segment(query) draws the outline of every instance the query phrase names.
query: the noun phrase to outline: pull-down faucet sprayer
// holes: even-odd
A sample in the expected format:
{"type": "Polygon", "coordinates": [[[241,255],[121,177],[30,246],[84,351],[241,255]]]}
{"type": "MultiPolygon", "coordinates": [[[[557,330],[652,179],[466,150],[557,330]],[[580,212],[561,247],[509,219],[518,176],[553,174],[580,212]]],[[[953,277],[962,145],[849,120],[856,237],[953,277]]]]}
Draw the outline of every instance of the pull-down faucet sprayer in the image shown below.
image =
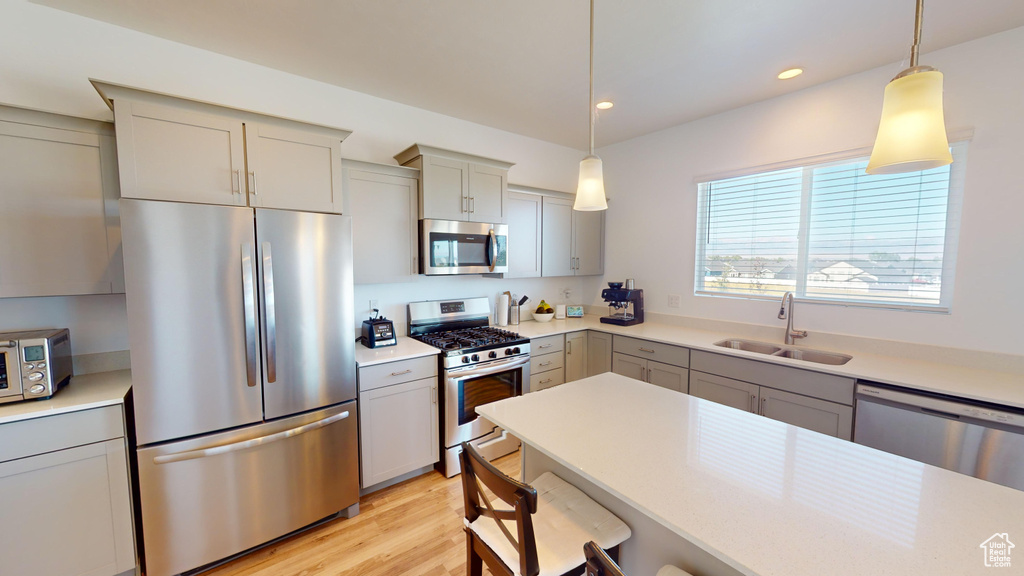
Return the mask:
{"type": "Polygon", "coordinates": [[[783,319],[787,319],[787,307],[786,309],[787,297],[789,302],[788,317],[785,339],[785,344],[790,345],[794,344],[794,338],[804,338],[808,334],[806,330],[794,330],[793,326],[794,304],[793,298],[795,294],[791,291],[787,291],[782,298],[778,318],[783,319]]]}

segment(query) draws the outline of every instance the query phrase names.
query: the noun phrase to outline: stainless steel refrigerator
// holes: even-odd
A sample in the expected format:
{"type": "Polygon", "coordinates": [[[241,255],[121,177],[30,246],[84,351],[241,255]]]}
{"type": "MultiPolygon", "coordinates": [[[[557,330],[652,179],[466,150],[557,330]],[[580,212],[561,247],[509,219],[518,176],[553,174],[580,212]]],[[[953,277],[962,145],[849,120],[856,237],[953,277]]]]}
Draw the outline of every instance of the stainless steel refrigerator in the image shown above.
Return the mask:
{"type": "Polygon", "coordinates": [[[350,217],[279,210],[124,199],[120,203],[132,372],[141,526],[147,576],[163,576],[189,570],[251,548],[343,510],[351,514],[358,511],[358,451],[353,324],[352,230],[350,217]]]}

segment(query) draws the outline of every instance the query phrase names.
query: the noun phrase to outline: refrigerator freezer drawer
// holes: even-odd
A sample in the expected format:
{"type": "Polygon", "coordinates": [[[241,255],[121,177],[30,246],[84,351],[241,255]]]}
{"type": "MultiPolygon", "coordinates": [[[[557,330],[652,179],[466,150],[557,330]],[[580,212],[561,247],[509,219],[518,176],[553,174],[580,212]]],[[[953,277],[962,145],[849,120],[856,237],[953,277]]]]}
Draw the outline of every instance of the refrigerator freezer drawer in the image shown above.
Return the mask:
{"type": "Polygon", "coordinates": [[[352,401],[320,411],[222,433],[138,450],[139,483],[147,576],[163,576],[179,573],[216,561],[278,537],[358,503],[357,405],[352,401]]]}

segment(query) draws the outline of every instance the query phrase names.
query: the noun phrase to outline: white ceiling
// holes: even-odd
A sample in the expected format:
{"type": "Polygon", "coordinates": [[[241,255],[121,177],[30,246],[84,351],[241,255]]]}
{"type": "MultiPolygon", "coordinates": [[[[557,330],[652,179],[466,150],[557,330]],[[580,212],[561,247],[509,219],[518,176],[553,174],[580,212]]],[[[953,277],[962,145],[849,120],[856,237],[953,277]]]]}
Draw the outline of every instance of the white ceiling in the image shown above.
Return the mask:
{"type": "MultiPolygon", "coordinates": [[[[588,147],[588,0],[215,0],[34,0],[42,4],[387,99],[579,149],[588,147]]],[[[913,34],[914,0],[596,0],[595,92],[598,99],[612,99],[616,107],[598,114],[597,146],[606,145],[907,58],[913,34]],[[805,75],[785,82],[775,79],[777,72],[792,66],[804,67],[805,75]]],[[[922,65],[927,52],[1024,25],[1024,0],[928,0],[925,10],[922,65]]]]}

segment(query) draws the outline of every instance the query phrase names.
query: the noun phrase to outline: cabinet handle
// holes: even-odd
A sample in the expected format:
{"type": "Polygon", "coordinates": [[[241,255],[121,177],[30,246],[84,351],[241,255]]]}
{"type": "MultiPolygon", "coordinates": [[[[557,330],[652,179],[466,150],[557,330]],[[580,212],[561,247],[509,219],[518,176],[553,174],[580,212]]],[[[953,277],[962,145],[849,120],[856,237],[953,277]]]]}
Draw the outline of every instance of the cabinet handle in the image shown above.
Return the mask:
{"type": "Polygon", "coordinates": [[[554,344],[547,344],[538,346],[538,349],[542,349],[549,348],[554,344]]]}
{"type": "Polygon", "coordinates": [[[647,382],[647,371],[645,368],[641,367],[641,381],[647,382]]]}
{"type": "Polygon", "coordinates": [[[475,197],[469,197],[469,212],[471,213],[475,213],[475,197]]]}
{"type": "Polygon", "coordinates": [[[756,395],[752,394],[751,394],[748,408],[750,412],[755,413],[756,413],[756,395]]]}
{"type": "Polygon", "coordinates": [[[580,268],[580,260],[578,257],[574,260],[576,260],[576,270],[579,270],[580,268]]]}
{"type": "Polygon", "coordinates": [[[648,349],[640,347],[637,349],[642,352],[649,353],[655,353],[655,350],[651,349],[648,349]]]}
{"type": "Polygon", "coordinates": [[[253,189],[252,193],[254,196],[258,195],[257,177],[255,171],[250,171],[249,174],[251,176],[253,184],[253,189]]]}
{"type": "Polygon", "coordinates": [[[545,362],[538,364],[538,367],[542,367],[547,366],[552,364],[552,361],[549,361],[545,362]]]}
{"type": "Polygon", "coordinates": [[[549,378],[549,379],[542,380],[537,383],[539,384],[544,384],[552,382],[552,379],[549,378]]]}
{"type": "Polygon", "coordinates": [[[432,396],[432,403],[437,404],[437,387],[435,386],[431,388],[432,396]]]}
{"type": "Polygon", "coordinates": [[[233,171],[234,177],[234,188],[231,194],[242,194],[242,190],[240,174],[240,170],[237,169],[233,171]]]}
{"type": "Polygon", "coordinates": [[[566,345],[567,347],[566,355],[571,355],[571,341],[567,341],[566,345]]]}
{"type": "Polygon", "coordinates": [[[398,376],[411,373],[412,371],[411,369],[400,372],[393,372],[392,371],[391,376],[398,376]]]}
{"type": "Polygon", "coordinates": [[[461,199],[460,208],[460,212],[468,212],[468,197],[462,195],[461,199]]]}
{"type": "Polygon", "coordinates": [[[762,416],[765,415],[766,409],[766,405],[767,397],[763,397],[761,400],[761,411],[760,413],[762,416]]]}

